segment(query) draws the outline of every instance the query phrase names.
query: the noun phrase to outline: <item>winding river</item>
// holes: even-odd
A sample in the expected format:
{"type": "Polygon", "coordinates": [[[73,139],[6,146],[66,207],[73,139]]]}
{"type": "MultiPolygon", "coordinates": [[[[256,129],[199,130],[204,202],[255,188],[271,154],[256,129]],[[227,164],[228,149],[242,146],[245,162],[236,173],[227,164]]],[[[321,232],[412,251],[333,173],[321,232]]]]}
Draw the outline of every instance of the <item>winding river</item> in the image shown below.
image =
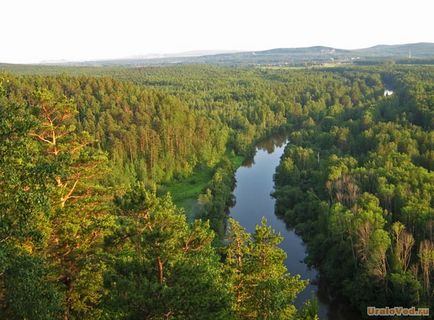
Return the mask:
{"type": "MultiPolygon", "coordinates": [[[[277,217],[274,212],[275,200],[270,195],[274,188],[273,176],[276,168],[284,151],[287,139],[283,137],[273,137],[261,143],[257,146],[256,154],[252,160],[247,162],[236,171],[236,179],[237,183],[234,192],[236,202],[235,206],[230,209],[230,215],[241,223],[249,232],[253,232],[256,225],[260,223],[262,216],[266,217],[268,224],[272,226],[274,230],[280,233],[284,238],[280,246],[287,254],[285,264],[290,274],[294,275],[299,274],[301,278],[316,281],[318,274],[316,270],[308,267],[303,261],[306,255],[305,246],[301,238],[292,230],[287,228],[285,222],[277,217]]],[[[335,319],[328,315],[329,311],[329,306],[322,298],[318,296],[318,285],[310,284],[305,290],[298,295],[294,303],[298,307],[314,295],[318,297],[320,313],[320,319],[323,320],[330,318],[335,319]]]]}

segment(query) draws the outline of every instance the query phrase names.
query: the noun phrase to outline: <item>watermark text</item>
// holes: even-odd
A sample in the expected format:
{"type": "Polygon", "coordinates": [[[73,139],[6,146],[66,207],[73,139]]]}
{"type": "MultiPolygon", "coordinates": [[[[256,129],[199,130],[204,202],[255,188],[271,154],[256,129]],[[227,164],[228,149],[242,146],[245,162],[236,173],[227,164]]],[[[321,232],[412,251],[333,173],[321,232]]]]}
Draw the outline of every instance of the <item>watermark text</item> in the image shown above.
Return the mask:
{"type": "Polygon", "coordinates": [[[409,308],[397,306],[393,307],[380,307],[382,308],[369,306],[368,308],[367,306],[367,315],[370,316],[429,316],[430,312],[429,308],[423,308],[409,307],[409,308]]]}

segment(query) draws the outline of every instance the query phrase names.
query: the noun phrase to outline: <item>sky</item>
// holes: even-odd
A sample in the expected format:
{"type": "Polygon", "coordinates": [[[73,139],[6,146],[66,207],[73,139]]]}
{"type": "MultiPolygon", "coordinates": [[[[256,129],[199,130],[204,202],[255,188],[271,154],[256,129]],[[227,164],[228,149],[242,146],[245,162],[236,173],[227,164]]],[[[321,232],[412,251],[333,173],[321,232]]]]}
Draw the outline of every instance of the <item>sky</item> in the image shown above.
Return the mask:
{"type": "Polygon", "coordinates": [[[72,0],[0,0],[0,62],[17,63],[36,63],[42,61],[59,60],[76,61],[119,58],[159,53],[176,53],[195,50],[264,50],[274,48],[322,45],[346,49],[362,48],[380,44],[394,44],[418,42],[434,42],[434,0],[428,0],[210,0],[72,0]]]}

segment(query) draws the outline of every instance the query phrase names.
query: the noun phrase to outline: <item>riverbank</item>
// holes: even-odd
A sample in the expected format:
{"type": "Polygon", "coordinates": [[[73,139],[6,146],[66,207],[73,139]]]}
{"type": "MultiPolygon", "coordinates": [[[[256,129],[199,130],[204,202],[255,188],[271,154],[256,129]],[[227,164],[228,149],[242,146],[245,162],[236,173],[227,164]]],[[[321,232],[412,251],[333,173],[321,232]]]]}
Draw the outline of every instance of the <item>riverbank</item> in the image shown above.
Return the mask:
{"type": "MultiPolygon", "coordinates": [[[[175,205],[184,209],[190,221],[202,213],[202,205],[199,201],[199,196],[205,192],[210,185],[217,170],[219,165],[212,168],[207,166],[199,166],[195,168],[190,176],[178,179],[174,179],[169,183],[159,186],[160,193],[165,193],[169,192],[175,205]]],[[[232,165],[234,169],[233,174],[237,168],[240,167],[244,160],[244,156],[237,155],[231,151],[227,151],[222,159],[227,159],[232,165]]]]}
{"type": "MultiPolygon", "coordinates": [[[[206,193],[207,188],[211,187],[213,177],[219,166],[218,164],[213,167],[202,165],[197,166],[189,176],[174,179],[159,186],[159,194],[170,193],[174,203],[179,207],[184,209],[190,221],[202,213],[203,209],[199,199],[199,195],[206,193]]],[[[230,174],[234,179],[236,170],[244,163],[250,162],[255,154],[256,146],[264,143],[264,141],[271,141],[277,139],[281,139],[286,136],[287,127],[284,126],[271,130],[263,137],[254,141],[250,147],[242,154],[238,154],[232,149],[228,149],[218,163],[226,160],[230,162],[232,166],[232,172],[226,172],[225,175],[230,174]]],[[[224,212],[229,210],[230,204],[223,209],[224,212]]],[[[232,187],[231,194],[233,189],[232,187]]]]}
{"type": "Polygon", "coordinates": [[[280,247],[286,252],[287,256],[285,263],[286,268],[291,275],[300,275],[301,279],[309,280],[309,285],[297,297],[294,303],[298,307],[302,306],[305,302],[314,297],[318,300],[320,319],[324,320],[328,319],[328,315],[329,308],[327,304],[322,298],[317,295],[318,289],[316,282],[318,275],[317,271],[313,268],[309,268],[304,261],[306,257],[306,248],[304,243],[301,238],[291,229],[287,228],[285,222],[278,218],[274,213],[275,207],[275,199],[271,197],[274,187],[273,177],[277,166],[278,166],[287,141],[286,135],[272,136],[258,144],[253,158],[244,162],[242,166],[236,171],[235,175],[237,183],[234,192],[235,204],[230,210],[230,215],[235,219],[250,233],[254,232],[256,225],[260,223],[262,217],[266,217],[268,226],[269,225],[283,237],[280,247]]]}

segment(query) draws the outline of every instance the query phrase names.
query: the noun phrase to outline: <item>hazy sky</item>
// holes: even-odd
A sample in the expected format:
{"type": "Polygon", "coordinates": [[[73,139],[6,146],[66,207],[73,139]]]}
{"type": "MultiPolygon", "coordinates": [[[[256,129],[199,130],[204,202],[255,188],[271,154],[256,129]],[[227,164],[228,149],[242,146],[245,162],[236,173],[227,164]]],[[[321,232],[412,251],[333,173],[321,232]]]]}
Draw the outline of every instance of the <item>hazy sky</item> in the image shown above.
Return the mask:
{"type": "Polygon", "coordinates": [[[54,59],[81,60],[124,57],[152,53],[169,53],[193,50],[228,49],[239,50],[259,50],[280,47],[293,47],[323,45],[341,48],[357,48],[380,44],[393,44],[413,42],[434,42],[434,0],[428,0],[221,0],[123,0],[119,1],[105,0],[1,0],[0,5],[0,61],[20,63],[54,59]]]}

